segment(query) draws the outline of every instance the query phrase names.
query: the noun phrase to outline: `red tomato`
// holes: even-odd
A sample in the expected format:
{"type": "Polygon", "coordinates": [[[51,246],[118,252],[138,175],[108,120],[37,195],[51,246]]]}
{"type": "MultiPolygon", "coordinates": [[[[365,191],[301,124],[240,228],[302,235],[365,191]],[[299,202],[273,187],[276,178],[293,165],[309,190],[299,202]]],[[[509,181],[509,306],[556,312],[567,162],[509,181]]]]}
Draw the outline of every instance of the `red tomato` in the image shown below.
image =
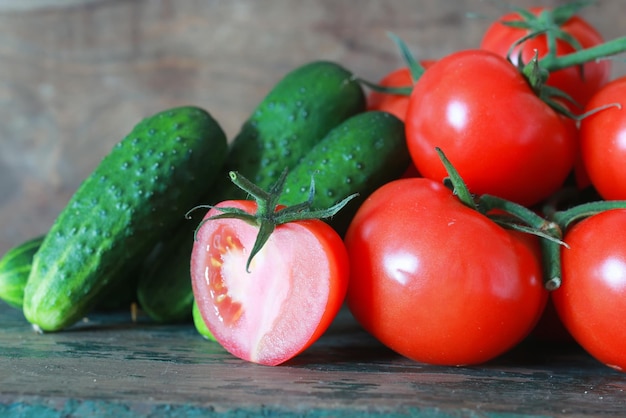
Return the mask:
{"type": "Polygon", "coordinates": [[[573,167],[577,152],[576,128],[574,121],[560,115],[538,98],[515,67],[503,57],[484,50],[466,50],[453,53],[433,64],[416,83],[411,96],[405,124],[408,147],[415,165],[422,176],[440,181],[448,175],[435,149],[440,147],[463,178],[472,193],[491,194],[529,206],[550,196],[561,187],[573,167]]]}
{"type": "Polygon", "coordinates": [[[554,304],[561,320],[572,336],[583,348],[599,361],[613,368],[624,371],[626,370],[626,296],[626,235],[615,231],[626,231],[626,210],[618,209],[604,212],[582,220],[567,232],[564,239],[570,248],[562,248],[562,285],[552,293],[554,304]]]}
{"type": "Polygon", "coordinates": [[[467,365],[485,362],[509,350],[528,335],[540,317],[547,299],[547,292],[543,287],[538,245],[534,237],[505,230],[486,217],[462,204],[452,192],[440,183],[424,178],[411,178],[387,183],[368,197],[356,213],[345,238],[351,265],[351,274],[346,301],[353,315],[363,327],[381,342],[401,355],[420,362],[441,365],[467,365]]]}
{"type": "Polygon", "coordinates": [[[583,118],[580,125],[580,132],[581,154],[585,169],[592,184],[603,198],[609,200],[619,200],[626,199],[626,171],[623,164],[626,160],[626,76],[614,80],[602,88],[587,104],[586,112],[606,106],[610,107],[583,118]],[[622,107],[609,106],[618,103],[622,107]]]}
{"type": "MultiPolygon", "coordinates": [[[[391,113],[403,121],[405,120],[409,100],[409,96],[385,93],[372,90],[367,97],[367,104],[368,110],[376,110],[385,111],[391,113]]],[[[384,77],[379,81],[378,85],[386,87],[405,87],[414,85],[409,67],[402,67],[391,72],[384,77]]],[[[425,69],[429,67],[436,61],[425,60],[420,63],[425,69]]]]}
{"type": "MultiPolygon", "coordinates": [[[[344,300],[348,277],[348,262],[346,250],[340,237],[330,226],[319,220],[296,221],[277,226],[267,242],[251,262],[250,273],[246,272],[246,262],[259,228],[238,219],[216,219],[207,222],[199,229],[191,257],[191,273],[194,296],[206,325],[217,341],[233,355],[248,361],[266,365],[276,365],[287,361],[307,348],[322,335],[336,315],[344,300]]],[[[249,201],[226,201],[218,205],[238,208],[250,213],[256,212],[256,203],[249,201]]],[[[220,214],[216,209],[211,209],[204,218],[220,214]]]]}
{"type": "MultiPolygon", "coordinates": [[[[571,67],[556,71],[550,74],[547,84],[557,88],[568,94],[583,107],[590,98],[599,88],[610,80],[611,72],[611,65],[610,60],[600,60],[585,63],[582,72],[579,67],[571,67]]],[[[515,28],[504,25],[501,21],[518,21],[523,19],[516,11],[505,15],[493,23],[486,31],[481,42],[481,48],[494,52],[506,57],[514,43],[529,33],[527,29],[515,28]]],[[[561,25],[561,29],[577,40],[584,49],[604,43],[604,39],[598,31],[584,19],[578,16],[574,16],[561,25]]],[[[546,35],[538,35],[515,48],[511,55],[512,62],[517,64],[521,48],[523,62],[527,63],[535,56],[535,50],[540,58],[546,55],[548,51],[546,35]]],[[[556,56],[564,55],[576,51],[573,46],[562,40],[556,40],[556,56]]],[[[536,16],[548,8],[542,7],[535,7],[528,10],[536,16]]]]}

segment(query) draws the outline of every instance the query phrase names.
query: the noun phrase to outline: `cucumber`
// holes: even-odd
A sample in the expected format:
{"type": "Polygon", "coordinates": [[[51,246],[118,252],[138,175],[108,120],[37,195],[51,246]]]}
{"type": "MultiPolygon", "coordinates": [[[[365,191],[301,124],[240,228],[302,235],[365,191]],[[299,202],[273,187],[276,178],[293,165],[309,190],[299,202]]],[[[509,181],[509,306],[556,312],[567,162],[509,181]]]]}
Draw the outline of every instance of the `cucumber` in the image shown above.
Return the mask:
{"type": "Polygon", "coordinates": [[[366,110],[366,102],[364,92],[361,85],[350,71],[338,64],[330,61],[313,61],[299,67],[286,74],[273,88],[256,108],[232,141],[224,172],[218,180],[212,203],[222,200],[246,198],[245,193],[231,183],[228,171],[237,171],[262,189],[266,189],[273,184],[284,170],[295,166],[304,155],[335,126],[352,116],[366,110]]]}
{"type": "Polygon", "coordinates": [[[180,223],[189,207],[198,200],[198,190],[205,190],[222,167],[227,150],[227,140],[219,124],[203,109],[192,106],[184,106],[160,112],[139,122],[127,136],[118,143],[83,182],[55,221],[35,256],[24,294],[24,316],[39,331],[58,331],[72,325],[92,309],[106,292],[111,289],[145,258],[159,239],[171,233],[173,228],[180,223]]]}
{"type": "MultiPolygon", "coordinates": [[[[327,132],[346,119],[365,110],[366,104],[363,90],[350,71],[335,63],[327,61],[313,61],[297,68],[286,74],[270,91],[250,116],[232,142],[224,168],[215,185],[204,197],[203,204],[215,204],[222,200],[246,198],[244,192],[232,184],[228,172],[232,170],[238,171],[263,189],[273,184],[284,169],[294,167],[327,132]]],[[[189,262],[193,241],[193,233],[199,221],[190,221],[171,239],[164,243],[163,254],[147,267],[140,277],[137,291],[140,306],[153,319],[159,322],[177,322],[189,319],[192,296],[189,262]],[[176,254],[172,258],[166,254],[176,254]]]]}
{"type": "MultiPolygon", "coordinates": [[[[10,249],[0,260],[0,298],[6,302],[11,306],[19,309],[23,309],[24,292],[32,266],[34,256],[39,249],[46,235],[42,235],[30,239],[10,249]]],[[[104,310],[108,311],[130,306],[130,304],[134,301],[138,270],[136,269],[130,273],[135,275],[129,277],[110,290],[99,302],[94,310],[104,310]]]]}
{"type": "Polygon", "coordinates": [[[399,178],[409,166],[410,156],[406,145],[404,124],[401,120],[389,113],[380,111],[368,111],[353,116],[331,130],[287,175],[280,203],[287,205],[293,205],[307,200],[312,176],[314,180],[315,192],[311,209],[321,209],[329,207],[352,194],[358,193],[358,197],[349,202],[335,217],[331,218],[329,222],[340,234],[344,233],[361,202],[375,190],[387,182],[399,178]]]}
{"type": "Polygon", "coordinates": [[[31,268],[34,256],[43,241],[45,235],[41,235],[27,240],[8,250],[0,261],[0,298],[12,307],[22,309],[25,288],[31,268]]]}
{"type": "Polygon", "coordinates": [[[144,312],[154,321],[162,323],[169,323],[184,322],[191,319],[191,310],[193,299],[193,294],[190,273],[190,259],[193,242],[195,224],[187,219],[188,225],[181,225],[179,231],[168,241],[161,242],[155,257],[146,264],[140,273],[136,292],[139,305],[144,312]]]}
{"type": "Polygon", "coordinates": [[[192,314],[194,325],[198,333],[204,338],[211,341],[216,341],[213,335],[206,325],[202,317],[196,302],[195,303],[195,299],[192,303],[192,314]]]}

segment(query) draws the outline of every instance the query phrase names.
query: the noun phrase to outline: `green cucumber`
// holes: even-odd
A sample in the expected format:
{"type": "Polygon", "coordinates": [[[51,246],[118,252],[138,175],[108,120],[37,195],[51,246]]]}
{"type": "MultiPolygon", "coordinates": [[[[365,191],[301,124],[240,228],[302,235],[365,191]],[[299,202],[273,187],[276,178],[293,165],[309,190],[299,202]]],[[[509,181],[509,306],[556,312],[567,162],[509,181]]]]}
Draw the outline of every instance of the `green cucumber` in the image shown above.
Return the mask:
{"type": "Polygon", "coordinates": [[[8,250],[0,260],[0,298],[12,307],[20,309],[22,308],[24,296],[24,289],[26,285],[31,268],[34,256],[43,241],[45,235],[41,235],[27,240],[8,250]]]}
{"type": "MultiPolygon", "coordinates": [[[[276,181],[281,172],[296,165],[327,132],[346,119],[365,110],[365,97],[361,86],[350,71],[335,63],[326,61],[314,61],[297,68],[286,74],[270,91],[250,116],[232,142],[224,168],[215,185],[204,197],[203,204],[214,204],[222,200],[245,198],[245,194],[231,182],[228,172],[235,169],[261,187],[267,188],[276,181]]],[[[192,296],[189,262],[193,241],[193,233],[199,221],[189,221],[173,238],[164,243],[162,251],[164,255],[148,265],[140,278],[138,286],[138,298],[141,308],[153,319],[159,322],[177,322],[189,319],[192,296]]]]}
{"type": "Polygon", "coordinates": [[[216,341],[215,338],[204,322],[197,304],[194,299],[192,303],[192,312],[193,322],[197,332],[203,337],[208,340],[212,341],[216,341]]]}
{"type": "MultiPolygon", "coordinates": [[[[42,235],[30,239],[10,249],[0,260],[0,298],[6,302],[11,306],[19,309],[23,309],[24,292],[32,266],[34,256],[39,249],[46,235],[42,235]]],[[[136,269],[129,273],[134,275],[122,281],[114,288],[110,289],[94,309],[98,310],[104,310],[108,311],[130,306],[135,299],[135,293],[138,270],[136,269]]]]}
{"type": "Polygon", "coordinates": [[[154,257],[149,260],[141,270],[137,287],[137,300],[142,310],[154,321],[164,323],[184,322],[191,319],[191,308],[193,300],[193,294],[190,273],[190,261],[195,225],[191,221],[187,220],[188,225],[181,225],[179,230],[170,240],[161,242],[154,257]]]}
{"type": "Polygon", "coordinates": [[[246,198],[245,193],[231,183],[228,171],[237,171],[262,189],[266,189],[274,183],[285,169],[290,169],[324,137],[327,132],[346,119],[365,110],[366,104],[364,92],[360,83],[350,71],[338,64],[330,61],[313,61],[297,68],[286,74],[272,89],[250,116],[232,142],[223,175],[218,180],[217,190],[213,195],[215,200],[246,198]]]}
{"type": "Polygon", "coordinates": [[[326,208],[355,193],[360,194],[330,220],[331,225],[342,235],[361,202],[375,190],[387,182],[399,178],[409,166],[410,156],[406,145],[404,124],[401,120],[389,113],[380,111],[367,111],[349,118],[329,132],[287,175],[280,203],[287,205],[294,205],[308,200],[312,176],[314,181],[315,192],[312,204],[313,210],[326,208]]]}
{"type": "Polygon", "coordinates": [[[43,331],[58,331],[75,323],[93,308],[99,300],[145,258],[159,240],[179,224],[188,208],[198,200],[200,190],[205,190],[221,169],[227,150],[226,136],[220,126],[205,110],[192,106],[185,106],[160,112],[139,122],[127,136],[118,143],[83,182],[55,221],[35,256],[24,295],[24,315],[34,328],[43,331]]]}

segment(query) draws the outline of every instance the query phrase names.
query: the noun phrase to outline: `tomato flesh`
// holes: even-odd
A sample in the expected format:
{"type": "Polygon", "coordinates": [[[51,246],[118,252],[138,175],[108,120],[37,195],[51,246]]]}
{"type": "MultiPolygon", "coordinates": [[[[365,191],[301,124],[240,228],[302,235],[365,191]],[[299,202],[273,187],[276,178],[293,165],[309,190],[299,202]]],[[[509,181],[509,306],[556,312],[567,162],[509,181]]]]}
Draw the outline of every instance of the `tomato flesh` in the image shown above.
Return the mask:
{"type": "MultiPolygon", "coordinates": [[[[275,365],[285,362],[308,347],[323,333],[339,310],[346,292],[348,271],[347,254],[339,236],[323,221],[299,221],[278,226],[262,249],[253,259],[247,273],[246,262],[259,228],[239,220],[220,219],[207,222],[199,229],[191,258],[191,271],[194,294],[203,319],[216,340],[233,355],[248,361],[268,365],[275,365]]],[[[218,214],[213,208],[206,216],[218,214]]],[[[248,210],[252,210],[250,205],[243,205],[248,210]]],[[[230,202],[231,206],[241,204],[230,202]]]]}

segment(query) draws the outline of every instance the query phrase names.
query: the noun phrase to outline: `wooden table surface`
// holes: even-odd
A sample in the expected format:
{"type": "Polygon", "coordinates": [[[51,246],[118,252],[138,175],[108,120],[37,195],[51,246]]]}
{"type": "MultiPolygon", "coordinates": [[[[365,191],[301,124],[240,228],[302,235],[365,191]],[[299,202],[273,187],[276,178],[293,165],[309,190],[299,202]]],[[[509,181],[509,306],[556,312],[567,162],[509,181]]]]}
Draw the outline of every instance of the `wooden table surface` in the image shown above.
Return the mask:
{"type": "MultiPolygon", "coordinates": [[[[410,0],[319,0],[312,2],[281,0],[204,1],[200,0],[0,0],[0,254],[26,239],[46,232],[75,189],[108,151],[143,117],[169,107],[185,104],[201,105],[215,116],[230,138],[277,80],[296,66],[317,59],[337,60],[358,75],[374,81],[401,65],[401,58],[386,33],[392,31],[405,40],[418,58],[436,58],[458,49],[476,47],[488,22],[506,11],[506,3],[524,7],[536,4],[555,5],[564,1],[410,0]]],[[[207,412],[229,412],[235,416],[334,416],[357,411],[362,416],[422,414],[429,416],[530,416],[621,415],[626,405],[626,376],[600,365],[575,347],[558,350],[527,345],[485,366],[459,369],[424,366],[396,356],[362,332],[345,312],[321,340],[287,365],[270,369],[236,360],[215,345],[200,339],[191,325],[159,326],[145,321],[131,322],[127,313],[96,316],[72,331],[40,336],[31,331],[20,313],[0,303],[0,416],[20,416],[25,411],[41,417],[83,416],[106,412],[109,416],[199,416],[207,412]]],[[[608,40],[626,34],[625,0],[600,0],[582,13],[608,40]]],[[[614,61],[614,75],[626,74],[623,57],[614,61]]]]}
{"type": "Polygon", "coordinates": [[[33,332],[19,311],[3,306],[0,310],[3,319],[0,335],[0,416],[31,416],[45,418],[73,416],[147,417],[254,416],[292,417],[336,417],[343,416],[384,417],[424,416],[433,417],[523,417],[622,416],[626,410],[626,375],[598,363],[576,346],[560,346],[528,341],[509,353],[485,365],[459,368],[430,366],[414,362],[391,352],[359,328],[346,310],[342,311],[326,334],[304,353],[281,366],[261,366],[234,358],[218,345],[199,336],[192,325],[156,325],[141,317],[135,323],[128,312],[95,315],[68,331],[43,335],[33,332]]]}

